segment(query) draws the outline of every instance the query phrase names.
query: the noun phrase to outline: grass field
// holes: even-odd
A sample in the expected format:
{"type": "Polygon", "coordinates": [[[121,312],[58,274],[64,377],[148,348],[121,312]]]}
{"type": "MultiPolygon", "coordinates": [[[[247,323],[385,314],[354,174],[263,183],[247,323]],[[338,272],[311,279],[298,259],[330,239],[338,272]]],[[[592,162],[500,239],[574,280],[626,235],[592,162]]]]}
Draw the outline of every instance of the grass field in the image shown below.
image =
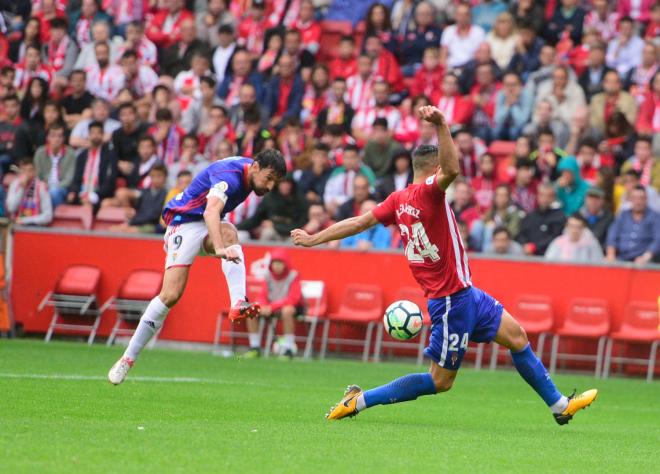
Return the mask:
{"type": "Polygon", "coordinates": [[[196,473],[207,472],[299,472],[303,473],[400,472],[660,472],[660,384],[620,379],[604,381],[578,376],[558,376],[557,381],[563,391],[597,386],[601,391],[598,401],[566,426],[558,427],[543,404],[514,371],[502,370],[496,372],[465,370],[459,376],[452,392],[411,402],[372,409],[351,420],[328,422],[322,417],[350,381],[369,388],[419,368],[406,364],[365,364],[347,361],[309,362],[297,361],[224,359],[204,353],[157,350],[146,352],[123,386],[113,387],[104,380],[107,371],[122,349],[62,342],[0,340],[0,473],[86,472],[196,473]]]}

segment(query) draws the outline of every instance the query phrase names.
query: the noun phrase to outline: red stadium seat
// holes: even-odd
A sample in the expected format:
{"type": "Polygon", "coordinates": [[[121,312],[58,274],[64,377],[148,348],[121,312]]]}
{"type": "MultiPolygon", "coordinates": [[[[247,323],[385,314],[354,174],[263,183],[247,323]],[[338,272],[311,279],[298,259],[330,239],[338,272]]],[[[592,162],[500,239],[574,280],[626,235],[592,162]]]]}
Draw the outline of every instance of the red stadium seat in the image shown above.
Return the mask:
{"type": "Polygon", "coordinates": [[[552,340],[550,372],[554,374],[558,359],[595,361],[595,376],[600,377],[605,344],[610,327],[610,314],[606,300],[596,299],[578,298],[571,301],[568,313],[561,327],[556,330],[552,340]],[[558,352],[560,337],[593,340],[598,340],[597,355],[573,354],[563,354],[558,352]]]}
{"type": "Polygon", "coordinates": [[[58,329],[89,332],[88,344],[93,343],[100,321],[101,313],[97,308],[97,295],[101,274],[100,269],[94,266],[82,265],[74,265],[67,268],[57,281],[53,290],[46,295],[38,307],[38,311],[42,311],[47,306],[54,307],[54,313],[45,338],[46,343],[50,341],[54,331],[58,329]],[[60,322],[64,317],[69,318],[76,318],[76,323],[60,322]],[[81,323],[79,319],[84,319],[86,323],[81,323]]]}
{"type": "MultiPolygon", "coordinates": [[[[536,355],[542,360],[545,339],[550,332],[554,324],[554,317],[552,307],[552,301],[550,297],[543,295],[520,295],[517,299],[513,316],[525,330],[528,335],[534,335],[538,336],[536,355]]],[[[493,342],[490,367],[492,371],[496,368],[499,351],[499,345],[493,342]]]]}
{"type": "Polygon", "coordinates": [[[612,362],[622,363],[643,364],[647,365],[647,382],[653,381],[657,349],[660,342],[659,308],[655,303],[638,301],[629,303],[625,310],[624,319],[620,328],[609,335],[605,352],[605,360],[602,377],[608,378],[612,362]],[[617,357],[612,357],[613,342],[621,343],[650,344],[650,354],[648,359],[617,357]]]}
{"type": "MultiPolygon", "coordinates": [[[[305,342],[305,349],[303,354],[303,358],[308,359],[312,357],[313,344],[319,319],[325,317],[327,310],[327,292],[323,281],[303,280],[300,282],[302,295],[304,301],[305,313],[299,316],[298,320],[309,325],[306,336],[295,336],[295,340],[301,340],[305,342]]],[[[278,318],[271,318],[268,327],[264,356],[269,356],[274,338],[278,318]]]]}
{"type": "MultiPolygon", "coordinates": [[[[133,270],[126,278],[115,295],[109,298],[102,306],[100,310],[101,315],[109,309],[114,309],[117,313],[116,321],[107,341],[108,346],[112,345],[117,335],[132,335],[142,314],[152,299],[159,294],[162,283],[162,272],[151,270],[133,270]],[[122,327],[123,324],[129,324],[134,327],[122,327]]],[[[150,341],[150,347],[154,346],[158,333],[150,341]]]]}
{"type": "Polygon", "coordinates": [[[101,208],[96,215],[93,225],[93,230],[109,230],[113,226],[126,222],[126,214],[124,208],[110,207],[101,208]]]}
{"type": "Polygon", "coordinates": [[[417,287],[401,287],[398,291],[394,300],[407,300],[416,304],[422,312],[424,323],[417,340],[405,341],[396,340],[388,336],[388,340],[383,341],[383,337],[385,333],[383,324],[379,324],[376,333],[376,339],[373,357],[376,362],[380,361],[382,348],[417,348],[417,363],[421,364],[424,356],[423,352],[428,332],[431,322],[427,307],[427,300],[422,290],[417,287]]]}
{"type": "Polygon", "coordinates": [[[379,323],[383,315],[382,296],[382,291],[380,287],[372,285],[360,284],[351,284],[346,287],[340,307],[336,313],[330,314],[324,322],[323,336],[320,357],[325,358],[328,343],[338,343],[363,347],[363,362],[368,360],[370,344],[374,326],[379,323]],[[344,324],[354,326],[366,326],[366,337],[362,339],[343,339],[338,337],[330,338],[329,331],[332,323],[339,325],[344,324]]]}
{"type": "MultiPolygon", "coordinates": [[[[246,295],[249,301],[259,301],[267,291],[264,280],[250,275],[246,277],[246,295]]],[[[222,333],[222,321],[228,317],[228,310],[224,310],[219,313],[216,324],[216,328],[212,352],[217,353],[219,352],[222,333]]],[[[232,350],[236,350],[236,337],[248,337],[248,331],[236,331],[234,326],[245,322],[230,323],[229,336],[232,350]]],[[[261,339],[265,326],[265,322],[264,318],[259,318],[258,332],[261,339]]]]}
{"type": "Polygon", "coordinates": [[[92,226],[93,214],[92,209],[87,206],[61,205],[55,208],[53,219],[50,225],[53,227],[58,227],[72,229],[90,230],[92,226]]]}
{"type": "Polygon", "coordinates": [[[488,148],[488,153],[494,156],[496,159],[514,156],[516,143],[513,141],[505,141],[497,140],[492,142],[488,148]]]}

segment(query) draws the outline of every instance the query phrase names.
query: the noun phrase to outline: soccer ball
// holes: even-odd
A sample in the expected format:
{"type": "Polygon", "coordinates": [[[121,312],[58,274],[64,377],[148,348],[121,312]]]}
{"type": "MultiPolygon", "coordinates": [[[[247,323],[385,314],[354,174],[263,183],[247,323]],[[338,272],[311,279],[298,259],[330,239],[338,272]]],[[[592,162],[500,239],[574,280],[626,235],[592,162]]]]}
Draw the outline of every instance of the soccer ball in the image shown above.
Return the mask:
{"type": "Polygon", "coordinates": [[[423,317],[420,309],[415,303],[405,300],[401,300],[393,303],[388,307],[384,315],[383,320],[384,326],[388,334],[395,339],[404,340],[408,340],[413,338],[421,331],[423,324],[423,317]]]}

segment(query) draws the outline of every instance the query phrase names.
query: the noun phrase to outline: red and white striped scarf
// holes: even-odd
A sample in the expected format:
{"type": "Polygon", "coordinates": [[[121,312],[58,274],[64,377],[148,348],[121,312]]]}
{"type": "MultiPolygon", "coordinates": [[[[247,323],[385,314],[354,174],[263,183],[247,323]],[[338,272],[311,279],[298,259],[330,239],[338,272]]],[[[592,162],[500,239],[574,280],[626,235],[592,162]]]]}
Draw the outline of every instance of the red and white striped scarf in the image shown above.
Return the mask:
{"type": "Polygon", "coordinates": [[[158,158],[167,166],[171,165],[179,160],[181,142],[179,133],[176,126],[172,125],[170,128],[166,137],[158,146],[157,151],[158,158]]]}
{"type": "Polygon", "coordinates": [[[48,62],[51,67],[54,71],[58,71],[63,68],[70,39],[66,34],[62,39],[57,45],[51,40],[48,44],[48,62]]]}
{"type": "Polygon", "coordinates": [[[27,184],[21,201],[13,217],[29,217],[39,215],[41,212],[41,207],[40,194],[46,184],[36,179],[33,179],[27,184]]]}
{"type": "Polygon", "coordinates": [[[268,20],[269,25],[276,26],[282,24],[289,29],[299,15],[301,4],[301,0],[273,0],[273,10],[268,20]]]}
{"type": "Polygon", "coordinates": [[[86,160],[81,191],[82,191],[81,197],[89,199],[90,195],[95,192],[98,186],[99,180],[100,154],[100,148],[94,149],[89,148],[87,159],[86,160]]]}
{"type": "Polygon", "coordinates": [[[91,29],[93,18],[88,19],[81,16],[76,25],[76,40],[80,48],[87,44],[92,42],[91,29]]]}

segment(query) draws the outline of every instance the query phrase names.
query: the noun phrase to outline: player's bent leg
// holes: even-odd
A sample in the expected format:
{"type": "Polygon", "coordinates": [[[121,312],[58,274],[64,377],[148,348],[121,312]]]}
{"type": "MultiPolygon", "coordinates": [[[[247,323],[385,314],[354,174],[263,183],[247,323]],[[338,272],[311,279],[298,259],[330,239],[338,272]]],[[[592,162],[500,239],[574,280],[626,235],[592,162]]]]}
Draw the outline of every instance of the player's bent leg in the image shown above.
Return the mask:
{"type": "MultiPolygon", "coordinates": [[[[246,274],[245,259],[242,248],[239,244],[237,230],[232,224],[225,222],[221,222],[221,229],[224,245],[228,248],[232,247],[238,254],[240,258],[240,262],[230,262],[226,260],[222,260],[221,265],[226,278],[232,307],[229,313],[229,317],[231,321],[248,317],[256,317],[259,313],[259,303],[247,303],[246,290],[246,274]]],[[[204,242],[204,248],[207,253],[213,254],[214,250],[208,238],[204,242]]]]}
{"type": "Polygon", "coordinates": [[[115,385],[122,383],[140,353],[161,327],[171,307],[175,305],[183,294],[188,278],[189,266],[181,266],[179,267],[171,267],[165,271],[162,286],[159,295],[152,299],[141,317],[135,332],[131,338],[127,348],[122,357],[113,365],[108,374],[108,380],[115,385]]]}
{"type": "Polygon", "coordinates": [[[442,367],[436,363],[432,363],[429,371],[432,377],[436,389],[436,393],[440,393],[449,391],[452,387],[458,371],[446,369],[442,367]]]}
{"type": "Polygon", "coordinates": [[[514,365],[525,381],[536,391],[553,413],[558,424],[566,424],[577,411],[590,405],[597,396],[597,390],[593,389],[576,396],[575,393],[569,397],[561,395],[540,359],[534,354],[528,341],[526,333],[520,325],[507,311],[503,311],[500,326],[496,335],[494,341],[510,350],[514,365]]]}

